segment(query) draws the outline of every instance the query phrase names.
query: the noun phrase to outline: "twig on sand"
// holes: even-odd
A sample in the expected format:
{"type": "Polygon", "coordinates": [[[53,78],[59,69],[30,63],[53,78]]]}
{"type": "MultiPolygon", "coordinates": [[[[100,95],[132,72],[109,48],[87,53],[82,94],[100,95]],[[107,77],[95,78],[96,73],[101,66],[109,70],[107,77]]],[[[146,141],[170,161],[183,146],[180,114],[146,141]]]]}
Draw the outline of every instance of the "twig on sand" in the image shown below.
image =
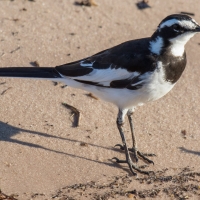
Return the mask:
{"type": "Polygon", "coordinates": [[[76,0],[75,5],[82,6],[90,6],[88,7],[94,6],[98,6],[98,4],[93,0],[83,0],[81,1],[77,1],[76,0]]]}
{"type": "Polygon", "coordinates": [[[9,87],[0,94],[2,95],[6,94],[7,91],[13,87],[9,87]]]}
{"type": "Polygon", "coordinates": [[[21,47],[20,46],[10,52],[11,53],[13,53],[20,49],[21,47]]]}
{"type": "Polygon", "coordinates": [[[74,122],[74,124],[72,124],[76,127],[80,126],[79,125],[80,119],[80,114],[81,114],[79,110],[76,108],[66,103],[62,103],[63,106],[71,110],[72,112],[72,116],[71,114],[70,119],[73,115],[75,119],[74,122]]]}

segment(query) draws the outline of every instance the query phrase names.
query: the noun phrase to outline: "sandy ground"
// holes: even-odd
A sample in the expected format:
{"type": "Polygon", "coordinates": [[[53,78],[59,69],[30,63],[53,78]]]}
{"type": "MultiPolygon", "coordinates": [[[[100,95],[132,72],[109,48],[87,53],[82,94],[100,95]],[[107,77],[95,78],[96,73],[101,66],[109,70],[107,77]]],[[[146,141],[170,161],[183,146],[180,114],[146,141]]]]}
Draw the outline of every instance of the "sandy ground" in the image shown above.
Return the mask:
{"type": "MultiPolygon", "coordinates": [[[[170,199],[179,198],[200,199],[200,175],[200,148],[199,144],[200,138],[200,78],[200,35],[196,35],[186,46],[188,62],[185,72],[173,90],[162,99],[139,108],[134,115],[135,129],[140,150],[144,152],[151,152],[156,153],[157,157],[153,158],[155,164],[147,169],[157,171],[166,181],[156,180],[150,181],[138,173],[138,180],[130,174],[126,165],[120,165],[112,162],[111,157],[124,158],[124,153],[112,147],[121,141],[115,122],[118,108],[110,104],[87,96],[87,92],[67,87],[62,88],[63,84],[55,85],[52,81],[0,78],[0,188],[6,194],[17,194],[16,198],[21,200],[34,199],[113,199],[142,198],[140,192],[161,190],[147,196],[147,199],[170,199]],[[79,109],[82,115],[79,128],[73,127],[70,111],[61,105],[63,101],[79,109]],[[176,190],[167,193],[164,189],[174,186],[179,187],[180,193],[176,195],[176,190]],[[190,184],[193,188],[187,189],[183,192],[180,187],[190,184]],[[186,177],[183,182],[179,180],[181,176],[186,177]],[[198,173],[187,174],[191,170],[198,173]]],[[[140,10],[136,7],[137,0],[96,0],[98,6],[87,7],[75,5],[73,0],[50,0],[46,1],[38,0],[33,1],[23,0],[0,0],[0,67],[31,66],[35,60],[41,66],[55,66],[76,60],[93,54],[128,40],[152,35],[158,24],[163,18],[172,13],[191,12],[195,14],[194,19],[200,23],[200,8],[198,0],[179,0],[173,1],[149,0],[150,9],[140,10]]],[[[128,124],[125,124],[127,141],[131,144],[131,137],[128,124]]]]}

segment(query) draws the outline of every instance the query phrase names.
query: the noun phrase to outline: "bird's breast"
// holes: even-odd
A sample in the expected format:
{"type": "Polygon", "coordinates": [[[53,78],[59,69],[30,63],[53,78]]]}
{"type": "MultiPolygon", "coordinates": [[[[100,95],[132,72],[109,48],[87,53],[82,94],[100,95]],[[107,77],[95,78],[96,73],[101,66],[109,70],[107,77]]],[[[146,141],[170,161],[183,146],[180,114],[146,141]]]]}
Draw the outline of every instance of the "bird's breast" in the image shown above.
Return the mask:
{"type": "Polygon", "coordinates": [[[163,56],[162,63],[162,65],[164,69],[165,76],[165,80],[172,83],[176,83],[181,76],[186,66],[186,61],[187,63],[186,57],[186,53],[184,52],[183,56],[178,57],[170,56],[172,55],[167,55],[163,56]]]}
{"type": "Polygon", "coordinates": [[[186,64],[186,54],[184,53],[185,54],[181,57],[175,57],[168,55],[163,56],[162,59],[158,60],[156,65],[156,69],[153,72],[144,74],[144,80],[146,80],[146,83],[144,87],[148,95],[148,101],[155,100],[159,99],[165,95],[173,88],[175,84],[181,76],[185,68],[186,64]]]}
{"type": "Polygon", "coordinates": [[[174,86],[175,84],[166,80],[166,76],[164,66],[163,68],[162,62],[158,62],[157,67],[155,70],[156,71],[145,73],[142,78],[145,80],[145,83],[142,89],[143,91],[146,95],[147,101],[151,101],[156,100],[162,97],[168,93],[174,86]]]}

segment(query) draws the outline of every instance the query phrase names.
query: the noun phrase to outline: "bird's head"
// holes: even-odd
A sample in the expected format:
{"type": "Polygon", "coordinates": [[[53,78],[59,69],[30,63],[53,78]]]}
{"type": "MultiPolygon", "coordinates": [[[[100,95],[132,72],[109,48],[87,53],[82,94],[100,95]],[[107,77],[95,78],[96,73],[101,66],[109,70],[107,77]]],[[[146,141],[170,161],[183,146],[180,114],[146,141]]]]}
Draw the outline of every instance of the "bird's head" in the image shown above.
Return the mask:
{"type": "Polygon", "coordinates": [[[162,20],[154,34],[153,33],[150,45],[150,50],[157,54],[161,53],[162,50],[166,48],[170,48],[171,52],[174,56],[182,56],[184,52],[184,47],[191,37],[192,37],[198,32],[200,32],[200,27],[196,21],[187,15],[179,14],[168,15],[165,19],[162,20]]]}

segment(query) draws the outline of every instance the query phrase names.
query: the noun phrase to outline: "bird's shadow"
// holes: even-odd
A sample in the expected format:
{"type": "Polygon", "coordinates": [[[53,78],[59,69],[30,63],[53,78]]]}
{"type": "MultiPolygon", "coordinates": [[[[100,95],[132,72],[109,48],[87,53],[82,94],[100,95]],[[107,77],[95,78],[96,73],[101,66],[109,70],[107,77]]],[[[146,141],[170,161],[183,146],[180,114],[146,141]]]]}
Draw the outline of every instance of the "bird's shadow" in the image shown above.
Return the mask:
{"type": "Polygon", "coordinates": [[[200,151],[195,151],[187,149],[183,147],[178,147],[182,153],[183,152],[188,153],[200,156],[200,151]]]}
{"type": "MultiPolygon", "coordinates": [[[[52,152],[56,153],[61,154],[75,158],[75,157],[83,159],[89,161],[95,162],[100,164],[104,164],[113,167],[120,168],[120,166],[115,162],[111,162],[110,158],[108,161],[109,162],[103,162],[96,160],[95,160],[88,158],[83,157],[78,155],[72,154],[65,152],[60,151],[51,149],[43,146],[42,145],[34,144],[29,142],[25,142],[14,138],[12,137],[16,135],[21,133],[19,132],[25,132],[29,134],[39,135],[39,136],[58,139],[76,143],[78,142],[81,143],[81,141],[71,139],[57,136],[52,135],[45,133],[39,132],[21,128],[16,127],[0,121],[0,143],[1,141],[18,144],[26,146],[33,148],[37,148],[52,152]]],[[[113,148],[111,147],[104,147],[99,145],[91,144],[93,143],[88,143],[88,145],[100,148],[111,150],[113,150],[113,148]]]]}

